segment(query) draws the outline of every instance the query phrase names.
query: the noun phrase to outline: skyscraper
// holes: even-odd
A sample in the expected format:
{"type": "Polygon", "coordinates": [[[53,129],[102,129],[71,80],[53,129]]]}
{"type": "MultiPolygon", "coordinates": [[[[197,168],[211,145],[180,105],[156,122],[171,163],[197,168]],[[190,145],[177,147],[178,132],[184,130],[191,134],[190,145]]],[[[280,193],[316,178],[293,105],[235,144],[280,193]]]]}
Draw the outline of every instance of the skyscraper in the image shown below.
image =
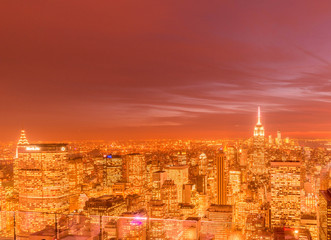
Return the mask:
{"type": "Polygon", "coordinates": [[[122,181],[123,175],[123,161],[122,156],[118,155],[106,155],[106,163],[104,167],[105,175],[105,185],[108,186],[112,187],[114,183],[116,183],[122,181]]]}
{"type": "Polygon", "coordinates": [[[161,191],[161,198],[164,204],[165,202],[166,206],[167,217],[173,217],[178,215],[178,200],[177,187],[173,180],[165,180],[162,186],[161,191]]]}
{"type": "Polygon", "coordinates": [[[164,169],[167,173],[167,177],[168,179],[172,179],[177,187],[178,201],[180,203],[182,202],[183,198],[182,193],[183,195],[183,185],[188,183],[188,176],[189,178],[188,170],[188,166],[186,165],[182,165],[178,166],[171,166],[167,167],[164,169]]]}
{"type": "Polygon", "coordinates": [[[276,142],[279,146],[280,145],[282,144],[281,132],[279,131],[277,131],[277,135],[276,142]]]}
{"type": "Polygon", "coordinates": [[[241,188],[241,171],[238,171],[233,170],[229,171],[228,191],[227,193],[228,197],[228,203],[232,205],[236,202],[235,199],[236,194],[240,192],[241,188]]]}
{"type": "Polygon", "coordinates": [[[18,158],[18,147],[24,145],[28,145],[29,143],[27,139],[25,134],[25,130],[22,129],[21,132],[20,138],[17,144],[16,153],[16,158],[18,158]]]}
{"type": "Polygon", "coordinates": [[[67,170],[68,149],[67,144],[31,144],[27,145],[18,145],[17,171],[17,185],[19,196],[19,210],[22,211],[21,218],[21,226],[20,230],[23,232],[31,232],[40,230],[47,225],[54,224],[54,213],[68,213],[69,207],[69,186],[67,170]],[[38,212],[41,214],[33,214],[33,212],[38,212]]]}
{"type": "Polygon", "coordinates": [[[267,171],[265,162],[264,151],[264,128],[261,122],[261,118],[260,107],[258,107],[258,118],[257,123],[254,129],[253,142],[253,150],[249,163],[249,169],[252,173],[257,174],[265,174],[267,171]]]}
{"type": "Polygon", "coordinates": [[[217,153],[216,159],[217,183],[217,204],[220,205],[226,205],[227,203],[227,188],[226,169],[226,165],[225,158],[224,154],[223,149],[219,149],[221,150],[217,153]]]}
{"type": "Polygon", "coordinates": [[[300,212],[301,208],[300,201],[300,190],[301,170],[301,166],[300,161],[290,161],[286,162],[278,161],[272,161],[271,165],[271,224],[275,227],[284,226],[293,228],[300,226],[300,212]]]}
{"type": "Polygon", "coordinates": [[[264,142],[264,128],[261,122],[260,105],[258,108],[258,120],[256,126],[255,124],[254,133],[254,138],[255,142],[261,141],[264,142]]]}
{"type": "Polygon", "coordinates": [[[318,222],[319,220],[319,234],[320,240],[331,240],[331,188],[327,189],[329,190],[322,190],[320,191],[319,204],[319,211],[318,213],[319,217],[318,222]]]}
{"type": "Polygon", "coordinates": [[[142,193],[145,187],[147,179],[146,172],[146,162],[145,157],[141,154],[136,153],[132,154],[129,154],[124,156],[124,163],[123,168],[124,180],[128,183],[129,183],[133,193],[137,193],[138,194],[142,193]]]}
{"type": "Polygon", "coordinates": [[[211,205],[207,211],[207,215],[208,219],[212,222],[208,223],[207,224],[209,233],[213,233],[214,237],[213,239],[217,240],[221,240],[228,239],[231,233],[232,221],[233,210],[231,205],[211,205]]]}

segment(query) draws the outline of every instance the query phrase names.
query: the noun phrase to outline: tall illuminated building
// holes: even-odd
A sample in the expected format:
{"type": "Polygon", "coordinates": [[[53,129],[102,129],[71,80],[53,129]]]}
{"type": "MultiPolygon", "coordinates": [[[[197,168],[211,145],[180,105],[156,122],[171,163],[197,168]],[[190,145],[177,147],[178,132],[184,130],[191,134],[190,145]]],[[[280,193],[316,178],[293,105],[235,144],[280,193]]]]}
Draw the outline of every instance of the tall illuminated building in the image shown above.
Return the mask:
{"type": "Polygon", "coordinates": [[[207,211],[207,215],[208,219],[212,222],[208,223],[207,224],[208,228],[208,232],[213,234],[215,240],[220,240],[229,239],[230,233],[231,235],[232,221],[233,211],[231,205],[211,205],[207,211]]]}
{"type": "Polygon", "coordinates": [[[22,234],[40,230],[46,226],[54,224],[54,214],[69,213],[69,184],[67,170],[68,148],[67,144],[31,144],[27,145],[18,145],[17,172],[17,186],[19,195],[20,229],[22,234]]]}
{"type": "Polygon", "coordinates": [[[301,166],[300,161],[291,161],[286,162],[280,161],[272,161],[271,164],[271,168],[270,172],[271,176],[271,223],[273,227],[285,227],[295,228],[300,226],[300,215],[301,207],[300,198],[301,194],[300,190],[301,182],[301,166]]]}
{"type": "Polygon", "coordinates": [[[79,197],[81,193],[81,187],[84,182],[85,170],[84,172],[83,162],[83,158],[81,157],[76,156],[68,159],[67,164],[67,166],[68,170],[67,170],[69,182],[70,202],[70,212],[72,212],[78,209],[79,209],[79,197]]]}
{"type": "Polygon", "coordinates": [[[207,157],[205,153],[201,153],[203,154],[200,154],[199,159],[199,175],[206,175],[207,173],[208,161],[207,157]]]}
{"type": "Polygon", "coordinates": [[[227,146],[226,149],[224,149],[229,168],[237,166],[238,162],[238,152],[236,147],[234,146],[227,146]]]}
{"type": "Polygon", "coordinates": [[[149,239],[163,239],[165,236],[165,230],[164,232],[165,224],[164,226],[165,221],[163,219],[166,217],[167,213],[167,205],[166,203],[162,201],[161,189],[164,182],[166,181],[167,177],[167,173],[164,171],[158,171],[153,173],[152,181],[153,179],[152,188],[152,199],[149,203],[149,215],[150,219],[149,224],[149,239]]]}
{"type": "Polygon", "coordinates": [[[282,144],[281,132],[279,131],[277,131],[277,135],[276,142],[279,146],[280,145],[282,144]]]}
{"type": "Polygon", "coordinates": [[[258,120],[256,126],[255,124],[254,133],[254,144],[257,145],[262,145],[264,142],[264,137],[265,133],[264,132],[264,128],[261,122],[261,118],[260,107],[258,107],[258,120]]]}
{"type": "Polygon", "coordinates": [[[229,171],[228,191],[227,193],[228,197],[228,203],[232,205],[236,202],[235,199],[236,194],[240,192],[241,188],[241,171],[238,171],[233,170],[229,171]]]}
{"type": "Polygon", "coordinates": [[[166,179],[167,181],[167,173],[164,171],[158,171],[156,172],[153,173],[152,196],[152,200],[161,200],[161,189],[163,184],[166,179]]]}
{"type": "Polygon", "coordinates": [[[20,138],[17,145],[26,145],[30,143],[28,141],[25,134],[25,130],[22,129],[21,132],[20,138]]]}
{"type": "Polygon", "coordinates": [[[106,160],[106,163],[104,168],[105,174],[105,185],[109,187],[113,186],[116,183],[122,181],[123,175],[123,161],[122,156],[118,155],[111,155],[111,154],[105,156],[106,160]]]}
{"type": "Polygon", "coordinates": [[[186,165],[181,165],[179,166],[169,166],[164,169],[167,173],[167,177],[168,179],[172,179],[177,187],[178,201],[180,204],[183,200],[183,185],[188,183],[189,176],[188,171],[188,166],[186,165]]]}
{"type": "Polygon", "coordinates": [[[178,200],[177,187],[173,180],[165,180],[162,186],[161,191],[161,196],[162,202],[166,204],[166,207],[167,217],[173,217],[178,215],[178,200]]]}
{"type": "Polygon", "coordinates": [[[320,191],[319,204],[318,216],[319,232],[319,239],[322,240],[331,240],[331,188],[327,189],[329,190],[322,190],[320,191]]]}
{"type": "Polygon", "coordinates": [[[257,174],[265,174],[267,171],[265,162],[264,149],[264,143],[265,139],[264,137],[265,133],[264,132],[264,128],[261,122],[261,118],[260,107],[258,107],[258,118],[256,126],[255,124],[253,139],[253,152],[250,159],[249,164],[249,169],[252,173],[257,174]]]}
{"type": "Polygon", "coordinates": [[[15,159],[13,168],[14,172],[14,188],[17,193],[18,191],[18,185],[17,187],[18,181],[18,176],[17,171],[18,167],[17,165],[18,161],[16,160],[18,157],[18,151],[19,147],[22,147],[28,145],[29,143],[26,137],[25,130],[22,129],[21,132],[20,137],[17,144],[16,151],[15,159]]]}
{"type": "Polygon", "coordinates": [[[146,170],[146,161],[144,155],[135,153],[136,154],[129,154],[124,156],[123,170],[124,180],[128,183],[130,184],[130,188],[133,190],[131,191],[138,194],[142,193],[145,188],[146,183],[147,179],[146,170]]]}
{"type": "Polygon", "coordinates": [[[164,239],[165,237],[165,220],[164,219],[167,213],[166,212],[166,204],[161,201],[163,200],[151,200],[150,203],[150,207],[149,205],[150,210],[149,219],[150,219],[149,226],[149,238],[147,239],[156,239],[154,240],[160,239],[164,239]]]}
{"type": "Polygon", "coordinates": [[[186,152],[179,152],[177,153],[178,163],[180,165],[186,165],[187,163],[187,157],[186,152]]]}
{"type": "Polygon", "coordinates": [[[227,187],[226,168],[225,156],[222,148],[216,155],[216,165],[217,179],[216,177],[217,183],[217,190],[216,188],[217,196],[217,202],[215,202],[219,205],[226,205],[227,203],[227,187]]]}

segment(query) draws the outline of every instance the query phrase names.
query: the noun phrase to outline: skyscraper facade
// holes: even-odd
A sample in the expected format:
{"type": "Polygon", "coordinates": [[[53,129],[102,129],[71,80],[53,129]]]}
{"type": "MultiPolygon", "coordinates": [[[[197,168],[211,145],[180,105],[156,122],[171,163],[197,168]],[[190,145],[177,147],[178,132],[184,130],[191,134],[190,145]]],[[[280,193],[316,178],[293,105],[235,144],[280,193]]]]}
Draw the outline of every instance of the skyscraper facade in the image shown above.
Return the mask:
{"type": "Polygon", "coordinates": [[[272,161],[271,165],[271,222],[272,226],[277,227],[285,227],[295,228],[300,226],[300,212],[301,208],[300,201],[301,166],[300,161],[285,162],[281,161],[272,161]]]}
{"type": "Polygon", "coordinates": [[[318,218],[319,224],[319,232],[320,240],[331,240],[331,188],[327,189],[329,190],[322,190],[320,191],[319,204],[319,214],[318,212],[319,220],[318,218]]]}
{"type": "Polygon", "coordinates": [[[123,171],[124,176],[124,180],[128,183],[129,183],[131,190],[132,193],[136,193],[138,194],[142,193],[145,187],[147,179],[146,170],[146,162],[145,158],[142,154],[138,154],[134,153],[135,154],[129,154],[124,156],[123,171]]]}
{"type": "Polygon", "coordinates": [[[265,136],[264,129],[264,128],[261,122],[261,118],[260,107],[258,107],[258,120],[256,125],[254,129],[254,143],[257,144],[263,144],[264,140],[264,134],[265,136]]]}
{"type": "Polygon", "coordinates": [[[189,174],[188,171],[189,167],[186,165],[182,165],[178,166],[171,166],[167,167],[164,169],[167,173],[167,178],[173,180],[176,186],[177,186],[178,201],[180,204],[183,200],[183,185],[187,183],[188,183],[189,178],[189,174]]]}
{"type": "Polygon", "coordinates": [[[220,205],[226,205],[227,203],[227,187],[226,168],[225,156],[222,148],[220,150],[217,154],[216,159],[217,179],[217,204],[220,205]]]}
{"type": "Polygon", "coordinates": [[[257,175],[265,174],[267,171],[265,161],[264,150],[265,140],[264,136],[265,136],[264,128],[261,122],[261,118],[260,107],[258,107],[258,118],[256,126],[255,124],[253,139],[253,151],[250,158],[249,166],[249,170],[254,174],[259,174],[257,175]]]}
{"type": "Polygon", "coordinates": [[[67,170],[68,148],[66,144],[30,144],[28,145],[22,145],[18,146],[17,171],[17,186],[19,194],[19,209],[22,213],[21,229],[23,232],[28,231],[32,232],[42,229],[45,225],[54,223],[54,213],[68,213],[69,209],[69,184],[67,170]],[[32,213],[38,212],[42,214],[35,215],[32,213]],[[24,214],[24,212],[28,212],[32,214],[24,214]],[[47,217],[44,213],[47,213],[47,217]]]}

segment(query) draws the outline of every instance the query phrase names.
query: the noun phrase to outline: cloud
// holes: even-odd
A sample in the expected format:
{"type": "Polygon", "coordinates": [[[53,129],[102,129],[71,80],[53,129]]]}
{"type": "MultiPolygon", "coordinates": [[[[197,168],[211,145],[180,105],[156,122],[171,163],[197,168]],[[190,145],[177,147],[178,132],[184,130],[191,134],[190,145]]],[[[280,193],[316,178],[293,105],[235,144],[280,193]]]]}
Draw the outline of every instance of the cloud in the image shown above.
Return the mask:
{"type": "Polygon", "coordinates": [[[40,1],[36,4],[6,2],[0,11],[0,27],[2,31],[0,69],[1,74],[0,109],[4,118],[0,119],[0,127],[4,139],[14,139],[13,134],[23,125],[35,132],[40,139],[85,138],[109,138],[109,132],[116,133],[116,137],[187,136],[209,137],[224,136],[249,136],[256,119],[256,109],[258,105],[262,106],[267,131],[283,129],[292,133],[302,131],[310,134],[331,131],[331,125],[325,122],[331,115],[330,106],[331,74],[329,60],[331,34],[328,30],[331,23],[331,4],[326,2],[297,1],[290,5],[286,2],[237,2],[211,1],[207,4],[189,1],[169,1],[165,2],[145,1],[137,3],[101,1],[97,4],[86,1],[74,2],[63,1],[51,2],[40,1]]]}

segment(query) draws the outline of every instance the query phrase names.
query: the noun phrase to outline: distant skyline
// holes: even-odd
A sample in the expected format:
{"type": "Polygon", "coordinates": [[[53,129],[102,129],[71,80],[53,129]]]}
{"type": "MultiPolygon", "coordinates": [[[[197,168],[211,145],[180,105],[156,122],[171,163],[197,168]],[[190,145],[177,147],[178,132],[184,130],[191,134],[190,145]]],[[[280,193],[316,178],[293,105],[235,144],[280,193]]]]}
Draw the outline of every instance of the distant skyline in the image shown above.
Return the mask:
{"type": "Polygon", "coordinates": [[[307,138],[331,138],[331,1],[209,1],[205,2],[179,1],[101,1],[97,3],[89,1],[37,1],[23,2],[3,1],[0,10],[0,28],[1,32],[0,47],[0,141],[17,141],[22,128],[26,129],[27,139],[50,141],[96,139],[100,140],[170,138],[246,138],[252,136],[257,119],[257,107],[261,105],[261,120],[265,130],[265,136],[275,135],[279,129],[284,137],[307,138]]]}

